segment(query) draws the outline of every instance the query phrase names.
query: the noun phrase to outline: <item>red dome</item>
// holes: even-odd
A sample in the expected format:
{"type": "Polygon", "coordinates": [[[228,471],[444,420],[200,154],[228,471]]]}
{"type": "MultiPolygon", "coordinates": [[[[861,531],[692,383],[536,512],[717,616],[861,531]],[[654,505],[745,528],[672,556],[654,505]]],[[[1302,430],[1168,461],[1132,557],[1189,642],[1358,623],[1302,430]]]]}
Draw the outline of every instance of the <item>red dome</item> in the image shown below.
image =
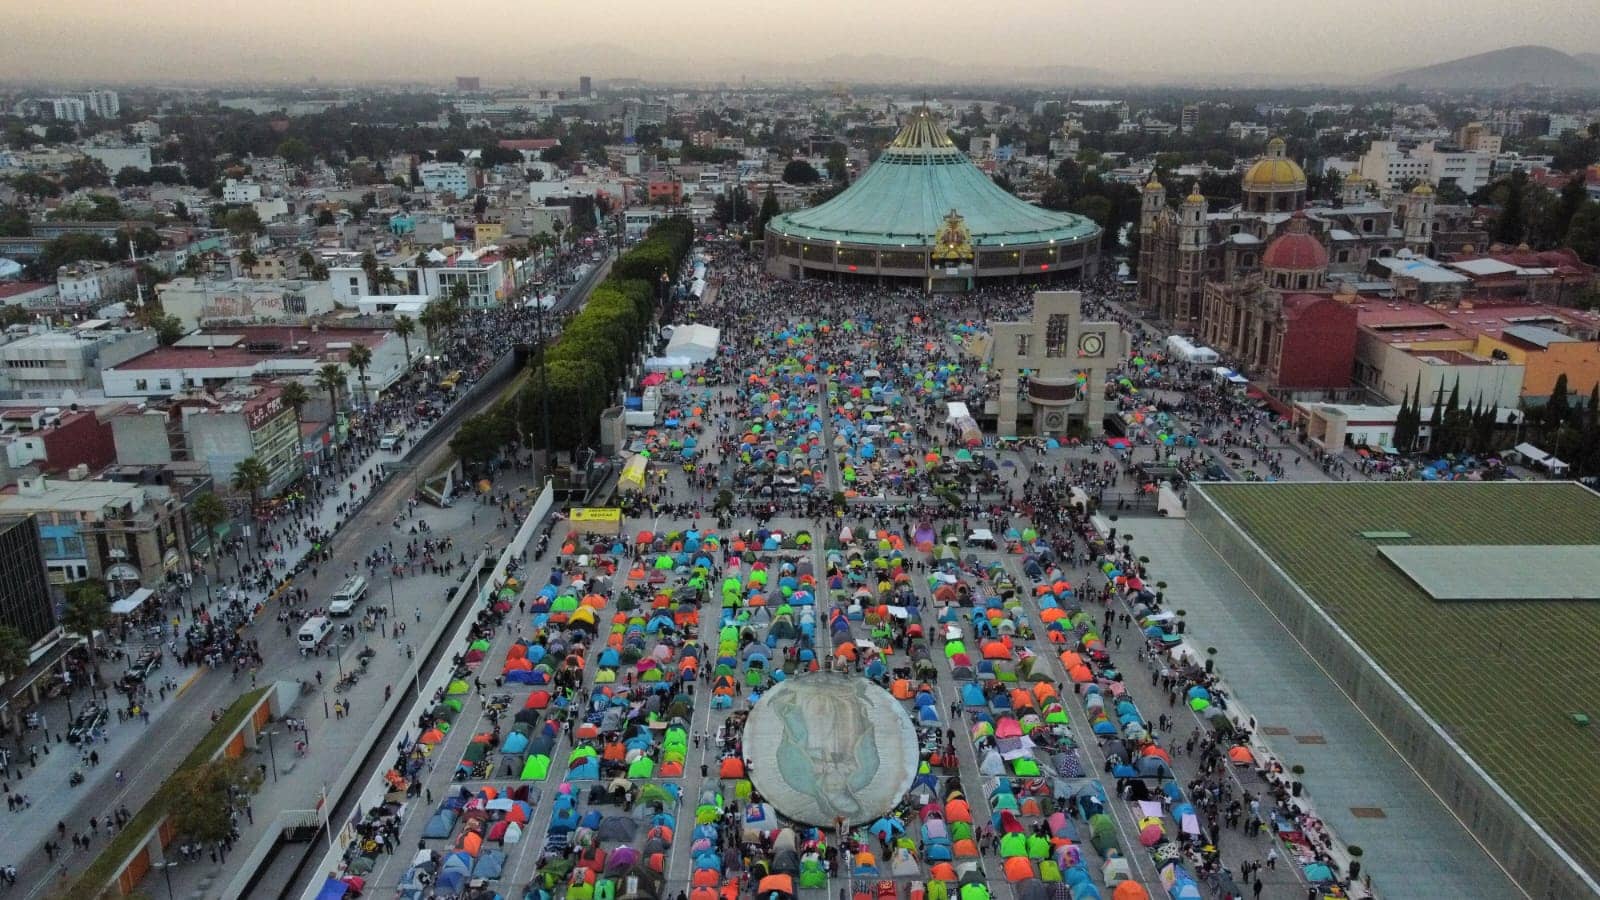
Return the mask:
{"type": "Polygon", "coordinates": [[[1299,271],[1321,270],[1327,267],[1329,257],[1327,251],[1319,241],[1305,230],[1303,219],[1299,219],[1297,213],[1297,219],[1291,222],[1290,229],[1269,243],[1263,255],[1261,263],[1262,268],[1299,271]]]}

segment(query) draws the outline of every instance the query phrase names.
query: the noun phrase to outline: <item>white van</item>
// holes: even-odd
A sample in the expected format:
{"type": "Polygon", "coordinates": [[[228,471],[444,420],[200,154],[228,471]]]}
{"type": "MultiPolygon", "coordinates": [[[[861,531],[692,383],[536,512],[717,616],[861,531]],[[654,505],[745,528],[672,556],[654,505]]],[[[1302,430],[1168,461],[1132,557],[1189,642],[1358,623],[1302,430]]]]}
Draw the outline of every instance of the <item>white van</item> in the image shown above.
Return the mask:
{"type": "Polygon", "coordinates": [[[309,619],[304,623],[298,633],[297,640],[299,647],[303,650],[315,650],[326,637],[332,629],[332,623],[327,617],[317,616],[309,619]]]}
{"type": "Polygon", "coordinates": [[[383,435],[380,441],[380,450],[386,451],[390,451],[398,449],[403,438],[403,433],[399,431],[391,431],[383,435]]]}
{"type": "Polygon", "coordinates": [[[345,616],[351,615],[356,605],[365,597],[368,585],[366,579],[359,575],[351,575],[330,598],[329,609],[330,615],[345,616]]]}

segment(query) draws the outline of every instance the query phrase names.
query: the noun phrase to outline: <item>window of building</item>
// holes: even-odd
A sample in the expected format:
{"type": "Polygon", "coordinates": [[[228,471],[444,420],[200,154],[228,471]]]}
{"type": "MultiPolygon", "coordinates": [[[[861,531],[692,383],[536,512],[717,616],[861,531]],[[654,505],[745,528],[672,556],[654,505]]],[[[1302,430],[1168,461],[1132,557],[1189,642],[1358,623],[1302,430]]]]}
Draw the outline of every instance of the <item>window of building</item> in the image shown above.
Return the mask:
{"type": "Polygon", "coordinates": [[[135,380],[135,387],[136,391],[144,391],[148,390],[148,383],[147,379],[141,378],[135,380]]]}
{"type": "Polygon", "coordinates": [[[359,290],[359,278],[356,276],[351,276],[349,280],[350,284],[350,288],[353,290],[359,290]]]}
{"type": "Polygon", "coordinates": [[[164,377],[159,380],[159,389],[163,391],[171,390],[171,379],[164,377]]]}
{"type": "Polygon", "coordinates": [[[1371,233],[1374,229],[1374,220],[1370,218],[1366,218],[1361,221],[1361,230],[1365,233],[1371,233]]]}
{"type": "Polygon", "coordinates": [[[1350,261],[1350,252],[1347,250],[1339,250],[1337,257],[1337,262],[1342,263],[1346,263],[1350,261]]]}
{"type": "Polygon", "coordinates": [[[1031,339],[1032,335],[1028,334],[1017,335],[1016,354],[1017,358],[1028,358],[1030,351],[1031,339]]]}

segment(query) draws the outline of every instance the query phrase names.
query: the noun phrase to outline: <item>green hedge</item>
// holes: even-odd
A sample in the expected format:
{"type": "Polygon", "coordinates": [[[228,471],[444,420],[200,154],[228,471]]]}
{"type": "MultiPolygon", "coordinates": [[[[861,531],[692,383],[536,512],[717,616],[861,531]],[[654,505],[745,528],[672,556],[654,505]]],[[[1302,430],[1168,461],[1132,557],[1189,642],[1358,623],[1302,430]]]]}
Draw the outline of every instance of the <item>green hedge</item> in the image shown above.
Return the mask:
{"type": "Polygon", "coordinates": [[[601,414],[649,332],[656,312],[656,294],[662,272],[674,277],[691,249],[694,236],[693,224],[685,217],[675,217],[656,223],[641,241],[617,259],[608,278],[595,287],[587,302],[547,350],[548,380],[535,373],[529,378],[516,402],[504,404],[498,411],[485,415],[520,418],[517,428],[506,430],[483,427],[484,435],[521,431],[537,446],[543,439],[542,417],[544,397],[548,396],[551,421],[551,442],[556,450],[572,450],[591,440],[601,414]]]}
{"type": "Polygon", "coordinates": [[[79,898],[100,896],[115,886],[109,883],[121,873],[119,867],[135,849],[145,843],[151,831],[165,819],[176,798],[178,775],[211,760],[271,688],[261,688],[244,693],[232,703],[170,776],[166,778],[151,798],[106,846],[70,887],[56,892],[53,896],[64,898],[79,898]]]}

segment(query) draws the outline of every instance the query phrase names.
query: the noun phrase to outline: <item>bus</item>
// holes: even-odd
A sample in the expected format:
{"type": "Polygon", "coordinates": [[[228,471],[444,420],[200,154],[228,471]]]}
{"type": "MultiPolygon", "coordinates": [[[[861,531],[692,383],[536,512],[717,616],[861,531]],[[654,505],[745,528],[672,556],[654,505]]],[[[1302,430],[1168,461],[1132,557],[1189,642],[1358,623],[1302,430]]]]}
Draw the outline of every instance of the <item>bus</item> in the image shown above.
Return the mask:
{"type": "Polygon", "coordinates": [[[446,393],[453,393],[457,386],[463,375],[462,370],[456,370],[449,373],[439,384],[439,388],[446,393]]]}

